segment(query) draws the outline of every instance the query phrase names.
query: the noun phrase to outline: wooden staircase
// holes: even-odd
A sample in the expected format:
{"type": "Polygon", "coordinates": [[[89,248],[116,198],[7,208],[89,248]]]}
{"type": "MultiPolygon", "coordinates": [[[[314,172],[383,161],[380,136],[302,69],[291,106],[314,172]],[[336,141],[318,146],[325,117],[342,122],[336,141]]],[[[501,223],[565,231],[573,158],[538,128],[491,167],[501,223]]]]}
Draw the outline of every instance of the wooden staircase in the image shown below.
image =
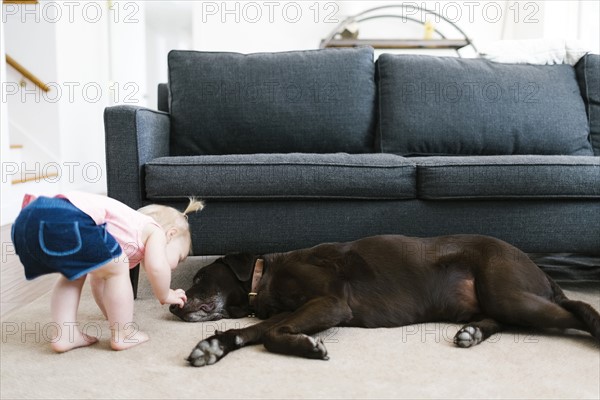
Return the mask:
{"type": "Polygon", "coordinates": [[[27,161],[23,160],[22,154],[24,146],[20,144],[12,144],[9,146],[11,154],[11,160],[18,168],[14,176],[11,180],[11,185],[17,185],[32,182],[38,183],[42,181],[55,181],[59,178],[59,174],[55,172],[49,172],[37,171],[33,168],[31,169],[27,168],[27,161]]]}

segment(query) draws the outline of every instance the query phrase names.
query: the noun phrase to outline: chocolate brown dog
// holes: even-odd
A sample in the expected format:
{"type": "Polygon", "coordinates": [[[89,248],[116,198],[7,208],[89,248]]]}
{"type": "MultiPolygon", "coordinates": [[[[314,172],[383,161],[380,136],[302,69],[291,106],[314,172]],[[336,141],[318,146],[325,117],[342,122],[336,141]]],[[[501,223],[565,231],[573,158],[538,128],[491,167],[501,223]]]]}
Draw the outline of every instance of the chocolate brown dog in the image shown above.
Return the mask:
{"type": "Polygon", "coordinates": [[[239,254],[226,256],[201,269],[194,278],[193,286],[186,292],[188,300],[183,309],[173,305],[170,310],[185,321],[208,321],[223,318],[241,318],[253,313],[264,321],[250,327],[220,332],[198,343],[187,359],[193,367],[213,364],[231,351],[247,345],[263,343],[269,351],[318,359],[328,359],[324,343],[308,336],[335,326],[376,327],[393,327],[426,322],[445,321],[466,323],[453,339],[459,347],[472,347],[509,325],[537,328],[579,329],[590,333],[600,343],[600,314],[588,304],[568,299],[558,285],[521,251],[505,242],[489,237],[473,235],[458,235],[429,238],[414,238],[396,235],[373,236],[349,243],[329,243],[302,250],[258,256],[239,254]]]}

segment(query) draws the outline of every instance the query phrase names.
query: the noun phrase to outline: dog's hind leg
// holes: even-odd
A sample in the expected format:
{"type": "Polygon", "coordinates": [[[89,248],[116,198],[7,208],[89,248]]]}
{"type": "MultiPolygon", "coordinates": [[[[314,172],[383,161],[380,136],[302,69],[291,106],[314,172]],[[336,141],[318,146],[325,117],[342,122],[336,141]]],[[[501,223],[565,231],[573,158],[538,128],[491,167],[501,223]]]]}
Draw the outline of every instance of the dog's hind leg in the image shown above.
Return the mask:
{"type": "Polygon", "coordinates": [[[558,304],[547,298],[530,293],[516,293],[502,300],[502,304],[494,310],[485,310],[491,316],[506,324],[544,329],[575,329],[590,332],[598,341],[598,327],[600,323],[600,315],[589,305],[585,303],[566,299],[558,304]]]}
{"type": "Polygon", "coordinates": [[[573,329],[582,330],[590,333],[598,340],[599,335],[600,315],[589,305],[568,299],[557,284],[550,278],[536,265],[524,255],[521,258],[520,253],[515,253],[518,257],[504,258],[498,257],[482,264],[475,274],[475,285],[478,302],[482,314],[497,321],[501,324],[543,329],[573,329]]]}
{"type": "Polygon", "coordinates": [[[570,300],[565,297],[559,305],[551,300],[529,293],[517,293],[504,299],[493,307],[485,311],[494,318],[485,318],[479,321],[466,324],[457,333],[454,338],[454,342],[457,346],[466,348],[476,345],[503,329],[503,324],[544,329],[577,329],[591,333],[597,340],[600,335],[600,315],[589,305],[583,302],[570,300]]]}
{"type": "Polygon", "coordinates": [[[585,326],[584,328],[577,328],[589,332],[600,344],[600,314],[590,305],[584,302],[567,299],[560,302],[559,305],[577,317],[585,326]]]}
{"type": "Polygon", "coordinates": [[[454,343],[458,346],[464,348],[470,347],[478,344],[485,340],[495,333],[500,331],[504,328],[500,323],[493,319],[485,317],[481,319],[464,325],[457,333],[454,338],[454,343]]]}
{"type": "Polygon", "coordinates": [[[554,301],[562,307],[576,316],[579,320],[583,322],[587,329],[583,329],[593,335],[600,344],[600,314],[590,305],[584,302],[568,299],[558,284],[554,280],[549,277],[547,277],[552,289],[554,296],[554,301]]]}

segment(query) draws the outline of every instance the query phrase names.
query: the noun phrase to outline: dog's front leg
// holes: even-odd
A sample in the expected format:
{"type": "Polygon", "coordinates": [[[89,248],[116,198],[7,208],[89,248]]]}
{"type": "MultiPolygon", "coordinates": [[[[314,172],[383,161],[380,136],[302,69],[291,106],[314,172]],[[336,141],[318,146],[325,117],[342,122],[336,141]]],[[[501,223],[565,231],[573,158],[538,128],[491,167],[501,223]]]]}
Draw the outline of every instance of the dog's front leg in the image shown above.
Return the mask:
{"type": "Polygon", "coordinates": [[[187,359],[190,364],[197,367],[214,364],[230,352],[247,345],[261,343],[264,335],[268,331],[282,320],[290,314],[288,313],[281,313],[254,325],[240,329],[231,329],[223,332],[218,331],[213,335],[199,342],[195,347],[187,359]]]}
{"type": "Polygon", "coordinates": [[[328,329],[352,318],[352,311],[346,302],[333,296],[327,296],[314,299],[308,302],[285,318],[265,333],[263,340],[265,347],[272,352],[287,354],[316,359],[328,360],[327,351],[322,340],[313,338],[309,335],[328,329]]]}

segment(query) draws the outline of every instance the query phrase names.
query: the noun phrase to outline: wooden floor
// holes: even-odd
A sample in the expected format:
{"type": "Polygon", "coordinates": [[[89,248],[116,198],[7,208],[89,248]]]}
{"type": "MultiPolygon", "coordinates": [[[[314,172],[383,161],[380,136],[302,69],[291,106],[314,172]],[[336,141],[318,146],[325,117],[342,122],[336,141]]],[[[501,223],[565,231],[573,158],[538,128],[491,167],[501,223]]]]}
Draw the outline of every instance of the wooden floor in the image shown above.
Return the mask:
{"type": "Polygon", "coordinates": [[[10,234],[11,225],[1,226],[2,259],[0,269],[0,317],[4,317],[9,313],[32,302],[36,299],[50,291],[57,277],[56,274],[42,276],[31,281],[27,281],[24,274],[23,267],[19,261],[18,257],[15,253],[10,234]]]}

